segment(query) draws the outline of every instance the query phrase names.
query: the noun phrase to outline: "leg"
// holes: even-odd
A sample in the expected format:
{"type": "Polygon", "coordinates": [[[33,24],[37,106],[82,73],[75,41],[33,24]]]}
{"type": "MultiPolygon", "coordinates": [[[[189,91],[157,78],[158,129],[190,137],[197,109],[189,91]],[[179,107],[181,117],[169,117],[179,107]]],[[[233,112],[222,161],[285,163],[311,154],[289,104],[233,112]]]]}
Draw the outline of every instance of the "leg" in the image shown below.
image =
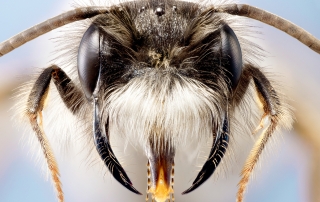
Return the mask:
{"type": "Polygon", "coordinates": [[[237,201],[242,202],[244,193],[246,188],[251,174],[256,165],[263,150],[266,144],[278,126],[282,124],[286,121],[285,119],[286,113],[282,113],[286,110],[280,100],[279,96],[272,86],[269,80],[265,76],[258,68],[248,65],[247,65],[244,71],[245,75],[253,80],[258,94],[259,99],[262,103],[264,112],[264,117],[270,117],[270,124],[255,144],[249,155],[247,159],[244,167],[241,173],[242,178],[239,183],[239,188],[237,196],[237,201]]]}
{"type": "MultiPolygon", "coordinates": [[[[36,81],[32,89],[28,99],[27,106],[27,111],[26,113],[30,121],[32,128],[36,134],[39,141],[50,171],[58,196],[60,202],[63,202],[64,200],[61,184],[59,177],[59,169],[52,150],[48,140],[44,132],[42,124],[42,111],[44,107],[47,97],[51,78],[53,78],[56,86],[59,92],[61,97],[66,105],[73,113],[77,112],[83,102],[76,102],[75,96],[77,98],[82,97],[81,92],[76,88],[68,76],[57,66],[53,65],[53,66],[46,68],[41,74],[36,81]]],[[[82,98],[77,100],[83,100],[82,98]]]]}

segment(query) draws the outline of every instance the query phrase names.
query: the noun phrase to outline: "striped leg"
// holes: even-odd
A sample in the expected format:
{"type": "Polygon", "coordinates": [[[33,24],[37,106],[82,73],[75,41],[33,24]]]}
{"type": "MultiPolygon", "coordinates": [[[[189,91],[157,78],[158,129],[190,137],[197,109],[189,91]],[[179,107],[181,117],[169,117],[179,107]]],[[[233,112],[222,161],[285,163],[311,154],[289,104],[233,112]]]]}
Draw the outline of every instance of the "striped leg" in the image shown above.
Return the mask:
{"type": "Polygon", "coordinates": [[[282,111],[283,107],[281,102],[279,96],[272,86],[269,80],[265,76],[258,68],[248,65],[244,71],[244,75],[249,76],[253,81],[255,85],[258,96],[263,106],[264,113],[263,117],[270,117],[270,124],[256,142],[247,159],[241,173],[241,179],[239,183],[239,189],[237,195],[237,202],[243,202],[244,193],[248,183],[250,176],[259,160],[260,156],[268,141],[278,126],[285,121],[285,115],[282,111]]]}
{"type": "Polygon", "coordinates": [[[50,82],[52,77],[62,99],[68,108],[75,114],[82,104],[83,103],[75,100],[84,100],[82,99],[74,99],[77,98],[81,98],[82,96],[81,92],[76,88],[68,76],[57,66],[53,65],[53,66],[46,68],[40,75],[36,81],[29,95],[27,106],[27,115],[29,118],[31,126],[37,137],[40,144],[53,180],[58,197],[59,201],[63,202],[64,198],[59,177],[59,171],[57,163],[51,147],[47,138],[44,132],[42,122],[42,111],[47,98],[50,82]]]}

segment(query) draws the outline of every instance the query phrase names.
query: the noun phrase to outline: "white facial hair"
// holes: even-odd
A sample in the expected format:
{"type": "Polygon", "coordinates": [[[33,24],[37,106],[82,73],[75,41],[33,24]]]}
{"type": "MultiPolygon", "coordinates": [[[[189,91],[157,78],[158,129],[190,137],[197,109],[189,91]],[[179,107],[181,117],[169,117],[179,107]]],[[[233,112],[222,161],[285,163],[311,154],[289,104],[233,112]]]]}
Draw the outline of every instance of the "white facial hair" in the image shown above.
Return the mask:
{"type": "Polygon", "coordinates": [[[109,126],[109,134],[111,137],[120,136],[125,137],[134,145],[141,145],[145,150],[151,139],[155,148],[164,150],[167,148],[160,148],[159,145],[171,148],[175,148],[179,145],[191,142],[198,142],[204,138],[210,138],[213,134],[213,128],[219,127],[222,120],[223,110],[220,106],[221,100],[221,96],[211,89],[197,81],[193,79],[186,78],[176,73],[165,70],[155,69],[139,77],[134,78],[127,84],[121,87],[117,88],[107,96],[107,101],[104,107],[103,118],[104,123],[108,118],[109,126]]]}

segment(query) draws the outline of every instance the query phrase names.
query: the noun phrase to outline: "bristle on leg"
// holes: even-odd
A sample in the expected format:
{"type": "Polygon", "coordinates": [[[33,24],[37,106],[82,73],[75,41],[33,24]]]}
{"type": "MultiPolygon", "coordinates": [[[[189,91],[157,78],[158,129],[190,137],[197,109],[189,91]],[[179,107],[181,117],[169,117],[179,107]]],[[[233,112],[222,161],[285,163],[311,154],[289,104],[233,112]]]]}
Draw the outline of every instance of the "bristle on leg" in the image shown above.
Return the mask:
{"type": "Polygon", "coordinates": [[[251,175],[255,168],[266,145],[274,133],[277,128],[281,126],[290,127],[293,120],[287,117],[290,116],[290,113],[280,99],[279,95],[273,87],[270,82],[262,72],[258,68],[251,66],[247,66],[244,72],[253,79],[256,89],[259,98],[263,106],[264,114],[261,120],[260,127],[263,126],[263,122],[268,118],[270,119],[270,123],[264,132],[263,132],[251,151],[242,170],[241,175],[241,179],[238,185],[239,187],[237,195],[237,202],[243,202],[244,194],[248,184],[251,175]]]}
{"type": "Polygon", "coordinates": [[[251,151],[249,156],[246,161],[244,168],[242,170],[241,175],[242,177],[239,183],[239,187],[237,195],[237,202],[243,202],[244,194],[244,193],[246,189],[251,175],[256,165],[260,158],[262,152],[266,145],[266,144],[272,135],[277,125],[277,121],[273,120],[269,126],[256,143],[251,151]]]}
{"type": "Polygon", "coordinates": [[[264,128],[265,124],[268,120],[269,117],[268,117],[266,113],[264,113],[261,118],[260,122],[258,126],[252,133],[254,135],[260,131],[260,130],[264,128]]]}
{"type": "Polygon", "coordinates": [[[149,200],[149,193],[151,182],[151,178],[150,180],[151,175],[150,170],[150,164],[148,160],[147,167],[147,183],[146,198],[146,202],[150,201],[149,200]]]}
{"type": "Polygon", "coordinates": [[[42,124],[42,113],[41,111],[36,114],[29,115],[29,119],[32,126],[32,128],[36,134],[37,137],[39,142],[40,142],[43,153],[47,162],[48,167],[53,181],[59,202],[63,202],[64,198],[60,179],[59,169],[51,147],[47,138],[44,132],[42,124]]]}

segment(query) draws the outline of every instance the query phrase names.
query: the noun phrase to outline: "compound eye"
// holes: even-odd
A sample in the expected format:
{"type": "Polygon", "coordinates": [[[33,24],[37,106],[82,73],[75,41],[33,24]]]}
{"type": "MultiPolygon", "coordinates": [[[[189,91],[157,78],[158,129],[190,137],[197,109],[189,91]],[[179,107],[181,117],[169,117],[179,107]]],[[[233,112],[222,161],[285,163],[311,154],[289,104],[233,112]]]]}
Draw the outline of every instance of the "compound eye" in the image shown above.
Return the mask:
{"type": "Polygon", "coordinates": [[[233,90],[237,87],[242,71],[243,66],[242,61],[242,54],[240,44],[233,30],[226,24],[221,27],[220,33],[221,35],[221,41],[223,64],[221,64],[225,67],[227,74],[227,75],[231,83],[231,86],[233,90]]]}
{"type": "Polygon", "coordinates": [[[87,99],[92,101],[92,96],[97,84],[100,72],[100,31],[96,25],[92,24],[87,30],[84,34],[80,43],[78,54],[78,73],[81,85],[87,99]]]}

